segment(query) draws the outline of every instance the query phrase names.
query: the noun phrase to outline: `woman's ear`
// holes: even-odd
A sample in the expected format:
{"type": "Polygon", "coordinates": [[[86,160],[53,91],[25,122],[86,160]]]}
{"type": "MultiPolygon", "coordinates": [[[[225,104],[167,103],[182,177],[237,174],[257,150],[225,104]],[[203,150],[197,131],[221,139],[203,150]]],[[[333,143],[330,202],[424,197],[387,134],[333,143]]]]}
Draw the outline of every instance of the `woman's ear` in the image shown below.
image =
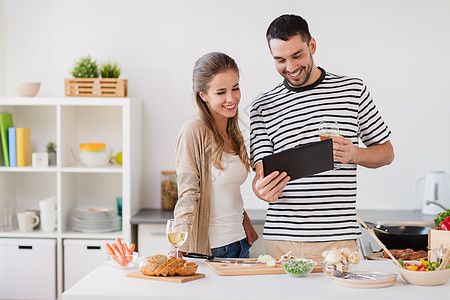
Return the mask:
{"type": "Polygon", "coordinates": [[[201,91],[198,92],[198,93],[202,100],[207,103],[208,102],[208,98],[206,94],[201,91]]]}

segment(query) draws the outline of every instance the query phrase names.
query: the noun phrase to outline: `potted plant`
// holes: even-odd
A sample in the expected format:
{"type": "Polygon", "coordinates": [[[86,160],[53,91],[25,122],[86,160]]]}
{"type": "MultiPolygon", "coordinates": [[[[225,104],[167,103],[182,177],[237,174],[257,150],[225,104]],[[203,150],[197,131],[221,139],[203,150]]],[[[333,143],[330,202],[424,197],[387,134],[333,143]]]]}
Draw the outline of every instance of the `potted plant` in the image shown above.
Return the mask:
{"type": "Polygon", "coordinates": [[[56,143],[52,142],[48,142],[46,147],[47,149],[48,156],[49,160],[49,165],[56,165],[56,143]]]}
{"type": "Polygon", "coordinates": [[[120,74],[121,74],[121,70],[120,66],[119,66],[116,61],[113,65],[111,62],[109,62],[101,65],[100,68],[101,77],[104,78],[119,78],[120,74]]]}
{"type": "Polygon", "coordinates": [[[120,76],[121,70],[117,63],[105,63],[99,68],[96,61],[91,59],[90,55],[83,57],[78,61],[77,61],[70,73],[75,77],[72,79],[65,79],[65,96],[74,96],[119,97],[123,97],[127,96],[127,80],[117,78],[120,76]],[[102,78],[99,78],[101,72],[102,78]]]}

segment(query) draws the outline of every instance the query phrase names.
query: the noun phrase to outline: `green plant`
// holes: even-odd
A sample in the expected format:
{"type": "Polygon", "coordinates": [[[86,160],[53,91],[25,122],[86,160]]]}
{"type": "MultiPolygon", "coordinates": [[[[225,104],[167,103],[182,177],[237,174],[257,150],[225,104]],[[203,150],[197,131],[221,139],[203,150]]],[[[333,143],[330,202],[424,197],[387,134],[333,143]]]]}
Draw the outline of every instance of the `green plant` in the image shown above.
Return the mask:
{"type": "Polygon", "coordinates": [[[80,60],[76,62],[74,67],[70,74],[76,78],[97,78],[99,77],[99,73],[98,66],[96,61],[91,61],[91,58],[89,54],[88,56],[80,58],[80,60]]]}
{"type": "Polygon", "coordinates": [[[120,76],[121,70],[116,61],[113,65],[111,62],[107,62],[109,63],[102,64],[100,68],[100,71],[102,78],[117,78],[120,76]]]}
{"type": "Polygon", "coordinates": [[[48,142],[46,146],[46,147],[48,153],[52,153],[52,152],[56,153],[56,143],[52,142],[48,142]]]}

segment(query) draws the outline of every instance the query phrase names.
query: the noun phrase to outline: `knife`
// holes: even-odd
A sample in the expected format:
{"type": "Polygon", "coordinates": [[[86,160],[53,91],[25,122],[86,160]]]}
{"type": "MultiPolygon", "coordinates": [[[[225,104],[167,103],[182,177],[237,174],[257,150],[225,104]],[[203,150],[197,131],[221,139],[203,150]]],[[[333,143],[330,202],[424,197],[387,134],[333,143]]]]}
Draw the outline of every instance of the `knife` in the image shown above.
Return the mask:
{"type": "Polygon", "coordinates": [[[211,262],[225,263],[229,263],[248,264],[257,264],[260,263],[254,260],[247,260],[236,258],[225,258],[217,257],[213,257],[208,259],[207,260],[211,262]]]}
{"type": "Polygon", "coordinates": [[[183,255],[185,257],[201,259],[204,259],[211,262],[226,263],[230,263],[247,264],[258,264],[258,262],[253,260],[248,260],[236,258],[225,258],[217,257],[194,253],[190,253],[183,255]]]}

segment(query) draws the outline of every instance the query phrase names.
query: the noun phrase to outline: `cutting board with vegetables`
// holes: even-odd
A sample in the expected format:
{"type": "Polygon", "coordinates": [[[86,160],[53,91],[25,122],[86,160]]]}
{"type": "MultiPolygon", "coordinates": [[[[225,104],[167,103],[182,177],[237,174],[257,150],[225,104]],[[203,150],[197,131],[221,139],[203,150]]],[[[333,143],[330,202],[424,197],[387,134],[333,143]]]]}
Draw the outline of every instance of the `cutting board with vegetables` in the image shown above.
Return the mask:
{"type": "MultiPolygon", "coordinates": [[[[244,275],[252,275],[275,274],[285,274],[284,270],[281,263],[278,263],[274,266],[269,266],[265,263],[249,264],[241,263],[243,264],[229,263],[225,263],[205,261],[205,265],[219,275],[223,276],[244,275]]],[[[323,272],[319,263],[311,272],[323,272]]]]}
{"type": "Polygon", "coordinates": [[[144,275],[139,271],[135,272],[126,274],[127,277],[145,279],[161,281],[180,283],[183,283],[191,281],[198,279],[205,278],[205,274],[199,273],[195,273],[194,275],[186,276],[166,276],[168,277],[160,276],[152,276],[144,275]]]}

